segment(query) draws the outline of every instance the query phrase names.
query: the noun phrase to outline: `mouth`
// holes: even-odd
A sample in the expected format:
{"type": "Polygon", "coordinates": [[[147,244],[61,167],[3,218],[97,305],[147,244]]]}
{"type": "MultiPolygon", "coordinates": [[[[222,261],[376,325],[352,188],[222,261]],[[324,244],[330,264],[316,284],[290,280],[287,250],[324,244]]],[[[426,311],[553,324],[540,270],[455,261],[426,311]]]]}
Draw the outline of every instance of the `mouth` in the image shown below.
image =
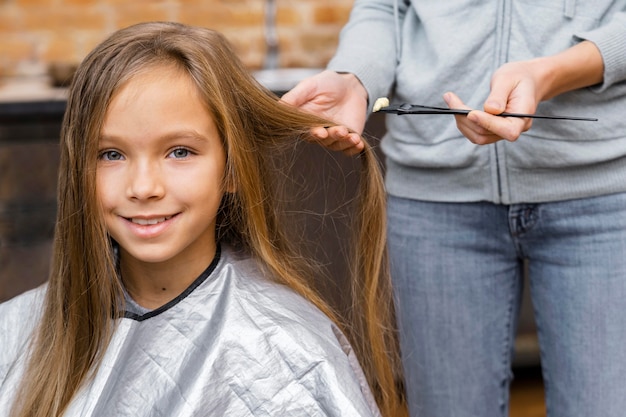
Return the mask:
{"type": "Polygon", "coordinates": [[[155,225],[166,221],[172,218],[174,216],[172,215],[168,216],[167,216],[148,218],[127,218],[127,220],[135,224],[143,226],[150,225],[155,225]]]}

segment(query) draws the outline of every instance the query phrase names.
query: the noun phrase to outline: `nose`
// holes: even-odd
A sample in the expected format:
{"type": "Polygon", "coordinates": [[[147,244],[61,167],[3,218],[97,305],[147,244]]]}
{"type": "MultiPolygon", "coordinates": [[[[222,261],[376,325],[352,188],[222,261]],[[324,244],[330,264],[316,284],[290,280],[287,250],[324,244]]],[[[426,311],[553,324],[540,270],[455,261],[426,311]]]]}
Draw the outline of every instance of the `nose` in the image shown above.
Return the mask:
{"type": "Polygon", "coordinates": [[[165,188],[162,175],[161,168],[157,163],[151,161],[144,160],[135,162],[129,172],[127,191],[127,196],[132,199],[137,200],[153,200],[162,198],[165,192],[165,188]]]}

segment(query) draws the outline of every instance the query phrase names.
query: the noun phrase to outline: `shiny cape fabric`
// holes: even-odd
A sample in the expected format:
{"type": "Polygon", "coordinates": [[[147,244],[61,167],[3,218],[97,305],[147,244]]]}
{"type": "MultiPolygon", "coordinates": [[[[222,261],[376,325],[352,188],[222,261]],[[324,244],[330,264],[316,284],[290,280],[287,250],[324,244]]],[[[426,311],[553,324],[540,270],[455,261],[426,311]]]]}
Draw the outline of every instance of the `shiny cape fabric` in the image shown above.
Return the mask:
{"type": "MultiPolygon", "coordinates": [[[[323,313],[289,289],[266,279],[256,262],[226,247],[222,248],[211,266],[179,297],[161,308],[142,316],[130,314],[118,321],[116,331],[94,378],[80,390],[71,403],[65,416],[322,416],[381,416],[357,360],[346,338],[323,313]]],[[[0,304],[0,416],[7,416],[22,374],[29,340],[40,314],[45,285],[0,304]]]]}

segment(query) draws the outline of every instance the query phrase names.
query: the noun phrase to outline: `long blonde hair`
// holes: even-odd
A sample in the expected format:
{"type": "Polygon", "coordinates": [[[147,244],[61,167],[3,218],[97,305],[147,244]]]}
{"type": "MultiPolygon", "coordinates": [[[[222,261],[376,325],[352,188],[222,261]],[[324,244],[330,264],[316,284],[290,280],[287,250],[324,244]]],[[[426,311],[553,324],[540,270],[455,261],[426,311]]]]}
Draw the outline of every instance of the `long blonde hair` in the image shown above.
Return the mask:
{"type": "Polygon", "coordinates": [[[285,230],[284,213],[279,202],[284,196],[284,178],[288,168],[290,152],[307,137],[311,127],[330,123],[278,102],[277,97],[257,83],[240,61],[225,38],[213,30],[161,22],[136,25],[116,32],[87,56],[75,74],[69,95],[61,135],[61,160],[58,187],[58,207],[52,266],[42,318],[32,345],[25,375],[14,406],[13,416],[49,417],[62,415],[77,391],[94,375],[109,342],[123,303],[122,288],[116,272],[111,240],[107,234],[96,198],[95,180],[98,140],[106,111],[112,96],[119,87],[140,71],[174,65],[186,72],[195,83],[218,127],[227,153],[226,180],[236,192],[225,194],[218,217],[218,239],[245,247],[271,270],[277,281],[292,288],[325,312],[347,335],[355,350],[384,416],[393,416],[402,407],[399,386],[401,379],[386,250],[385,223],[385,195],[376,155],[368,146],[360,156],[358,194],[351,225],[354,234],[350,260],[350,308],[343,312],[318,291],[330,277],[320,273],[314,261],[302,255],[301,245],[285,230]]]}

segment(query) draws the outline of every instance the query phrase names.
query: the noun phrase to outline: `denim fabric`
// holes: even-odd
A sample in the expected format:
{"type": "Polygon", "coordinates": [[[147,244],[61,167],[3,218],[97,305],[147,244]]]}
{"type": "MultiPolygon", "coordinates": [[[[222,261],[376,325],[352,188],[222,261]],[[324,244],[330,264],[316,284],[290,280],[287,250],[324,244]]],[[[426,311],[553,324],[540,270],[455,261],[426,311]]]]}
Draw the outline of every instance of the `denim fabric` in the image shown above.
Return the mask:
{"type": "Polygon", "coordinates": [[[512,377],[511,362],[523,283],[522,270],[524,259],[528,259],[530,288],[538,330],[549,417],[623,417],[626,406],[626,203],[626,193],[600,197],[539,204],[499,205],[488,203],[437,203],[412,200],[390,196],[388,205],[390,253],[410,411],[413,417],[508,417],[508,388],[512,377]]]}

